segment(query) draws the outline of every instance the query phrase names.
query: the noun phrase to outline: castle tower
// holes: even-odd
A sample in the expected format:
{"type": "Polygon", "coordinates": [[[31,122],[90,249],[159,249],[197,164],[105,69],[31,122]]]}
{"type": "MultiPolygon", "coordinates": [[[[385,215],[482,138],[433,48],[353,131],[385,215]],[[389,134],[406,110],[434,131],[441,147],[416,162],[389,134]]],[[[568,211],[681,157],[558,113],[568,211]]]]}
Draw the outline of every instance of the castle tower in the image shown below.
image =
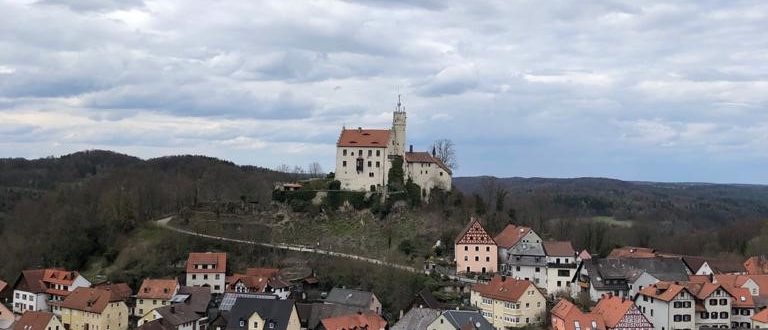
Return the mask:
{"type": "Polygon", "coordinates": [[[401,103],[400,99],[400,95],[398,95],[398,101],[396,109],[393,113],[393,122],[392,126],[393,140],[393,145],[390,150],[393,155],[398,155],[403,156],[405,152],[406,136],[406,120],[407,118],[405,110],[401,103]]]}

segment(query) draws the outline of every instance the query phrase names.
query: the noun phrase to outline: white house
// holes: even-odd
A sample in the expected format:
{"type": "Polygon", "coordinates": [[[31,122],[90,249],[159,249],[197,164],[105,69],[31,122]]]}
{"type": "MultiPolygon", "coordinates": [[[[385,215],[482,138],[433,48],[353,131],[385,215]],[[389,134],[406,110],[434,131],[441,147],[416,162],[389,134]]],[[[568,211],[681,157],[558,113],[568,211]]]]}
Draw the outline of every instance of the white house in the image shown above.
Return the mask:
{"type": "Polygon", "coordinates": [[[661,282],[640,290],[635,299],[635,303],[646,318],[659,330],[686,329],[696,329],[694,316],[696,303],[694,295],[687,290],[684,286],[667,282],[661,282]]]}
{"type": "Polygon", "coordinates": [[[510,224],[505,227],[503,231],[494,237],[498,248],[498,253],[501,273],[516,279],[528,280],[534,283],[537,287],[546,288],[547,273],[546,266],[546,258],[541,237],[537,234],[529,227],[517,226],[510,224]]]}
{"type": "Polygon", "coordinates": [[[16,313],[23,313],[27,311],[50,311],[59,316],[61,312],[58,305],[73,291],[79,287],[90,287],[91,283],[77,272],[58,269],[38,269],[34,270],[25,270],[17,280],[14,285],[13,300],[13,311],[16,313]]]}
{"type": "Polygon", "coordinates": [[[570,295],[571,292],[570,287],[571,280],[575,275],[577,268],[576,257],[578,256],[572,246],[570,241],[544,241],[543,246],[546,257],[546,261],[547,265],[546,270],[547,277],[546,282],[546,286],[547,294],[553,296],[560,292],[570,295]]]}
{"type": "Polygon", "coordinates": [[[210,287],[212,293],[224,293],[226,285],[226,253],[218,253],[207,252],[203,253],[190,253],[186,265],[186,286],[205,286],[210,287]]]}

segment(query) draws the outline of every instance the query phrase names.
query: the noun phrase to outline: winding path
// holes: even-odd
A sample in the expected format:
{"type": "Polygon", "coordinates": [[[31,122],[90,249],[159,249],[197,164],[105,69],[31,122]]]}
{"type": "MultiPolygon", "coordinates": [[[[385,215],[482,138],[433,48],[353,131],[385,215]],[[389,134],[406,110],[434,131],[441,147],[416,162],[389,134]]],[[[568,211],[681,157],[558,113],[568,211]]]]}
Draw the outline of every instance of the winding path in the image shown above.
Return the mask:
{"type": "MultiPolygon", "coordinates": [[[[418,274],[424,274],[429,275],[428,271],[419,269],[412,267],[367,257],[315,248],[304,245],[277,243],[269,243],[252,241],[211,235],[199,233],[175,227],[169,224],[173,217],[171,216],[156,221],[156,224],[161,227],[175,232],[187,235],[223,241],[273,248],[301,252],[311,253],[346,258],[397,269],[418,274]]],[[[477,283],[474,279],[448,274],[442,274],[453,280],[469,283],[477,283]]]]}

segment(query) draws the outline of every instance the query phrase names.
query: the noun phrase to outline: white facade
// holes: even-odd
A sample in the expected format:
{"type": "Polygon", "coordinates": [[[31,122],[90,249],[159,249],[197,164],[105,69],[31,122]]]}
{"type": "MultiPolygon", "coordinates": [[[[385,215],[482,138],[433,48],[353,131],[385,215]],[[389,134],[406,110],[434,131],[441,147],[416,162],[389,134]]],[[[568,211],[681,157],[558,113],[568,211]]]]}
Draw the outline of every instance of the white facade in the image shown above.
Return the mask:
{"type": "Polygon", "coordinates": [[[719,288],[703,301],[703,305],[706,310],[696,313],[696,328],[706,326],[706,327],[727,328],[731,327],[731,321],[730,317],[731,311],[731,302],[732,296],[721,288],[719,288]]]}
{"type": "Polygon", "coordinates": [[[428,197],[432,188],[439,188],[443,190],[450,191],[452,182],[450,174],[436,163],[430,162],[411,162],[409,161],[405,163],[406,171],[405,170],[406,177],[411,179],[415,183],[421,187],[422,191],[422,197],[428,197]]]}
{"type": "Polygon", "coordinates": [[[534,283],[538,287],[543,288],[547,288],[547,279],[546,256],[545,256],[541,237],[532,230],[529,230],[516,244],[509,248],[499,248],[499,256],[503,272],[516,279],[528,280],[534,283]]]}
{"type": "Polygon", "coordinates": [[[694,316],[695,310],[695,298],[686,290],[682,290],[669,302],[639,294],[635,300],[635,303],[646,318],[659,330],[690,329],[696,329],[694,316]]]}
{"type": "Polygon", "coordinates": [[[222,273],[187,273],[186,278],[186,286],[196,286],[198,287],[207,286],[211,288],[211,293],[224,293],[225,287],[225,275],[222,271],[222,273]]]}
{"type": "Polygon", "coordinates": [[[576,256],[569,257],[561,256],[546,256],[547,266],[546,271],[547,275],[546,284],[546,290],[549,295],[556,295],[559,291],[569,295],[571,294],[570,284],[577,270],[576,256]]]}
{"type": "Polygon", "coordinates": [[[646,272],[643,272],[642,274],[633,280],[629,280],[629,296],[634,297],[638,292],[644,288],[659,282],[659,280],[653,276],[646,272]]]}
{"type": "Polygon", "coordinates": [[[49,311],[47,303],[48,299],[48,295],[44,293],[37,293],[37,294],[25,291],[19,290],[14,290],[13,297],[13,312],[16,313],[21,314],[27,311],[49,311]]]}
{"type": "Polygon", "coordinates": [[[379,190],[388,183],[388,175],[391,163],[387,156],[390,148],[384,147],[337,147],[335,179],[341,182],[341,189],[355,191],[366,191],[379,190]],[[358,164],[359,160],[363,164],[358,164]],[[358,165],[363,165],[359,169],[358,165]]]}

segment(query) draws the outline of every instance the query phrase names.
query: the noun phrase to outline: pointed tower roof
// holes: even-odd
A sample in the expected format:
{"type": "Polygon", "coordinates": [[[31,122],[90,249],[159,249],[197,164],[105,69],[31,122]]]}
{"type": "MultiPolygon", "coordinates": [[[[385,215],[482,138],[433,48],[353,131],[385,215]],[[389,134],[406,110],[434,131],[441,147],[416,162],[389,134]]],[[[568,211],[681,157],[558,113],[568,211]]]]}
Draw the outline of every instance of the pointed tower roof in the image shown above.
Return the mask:
{"type": "Polygon", "coordinates": [[[480,223],[478,218],[472,217],[469,223],[459,235],[456,239],[456,244],[475,244],[496,245],[496,243],[492,237],[487,232],[480,223]]]}

